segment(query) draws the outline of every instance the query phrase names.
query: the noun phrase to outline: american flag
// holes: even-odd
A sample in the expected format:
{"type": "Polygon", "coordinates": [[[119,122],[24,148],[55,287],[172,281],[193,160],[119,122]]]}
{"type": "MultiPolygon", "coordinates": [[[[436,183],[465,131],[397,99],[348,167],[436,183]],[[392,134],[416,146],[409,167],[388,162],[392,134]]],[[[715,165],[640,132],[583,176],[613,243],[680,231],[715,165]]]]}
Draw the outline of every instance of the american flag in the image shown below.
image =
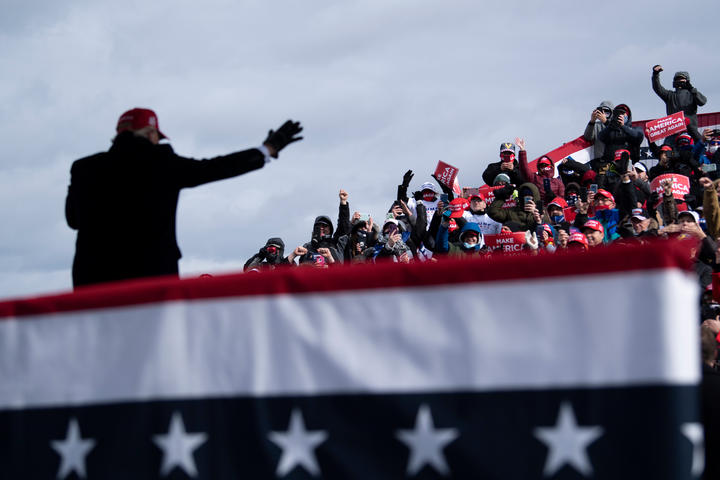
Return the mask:
{"type": "Polygon", "coordinates": [[[471,478],[494,479],[590,478],[605,479],[692,479],[702,471],[702,434],[698,410],[697,282],[690,271],[687,251],[674,244],[606,249],[588,253],[327,269],[300,268],[190,280],[147,280],[89,288],[70,294],[0,302],[0,479],[147,479],[170,478],[224,479],[323,478],[334,479],[471,478]]]}

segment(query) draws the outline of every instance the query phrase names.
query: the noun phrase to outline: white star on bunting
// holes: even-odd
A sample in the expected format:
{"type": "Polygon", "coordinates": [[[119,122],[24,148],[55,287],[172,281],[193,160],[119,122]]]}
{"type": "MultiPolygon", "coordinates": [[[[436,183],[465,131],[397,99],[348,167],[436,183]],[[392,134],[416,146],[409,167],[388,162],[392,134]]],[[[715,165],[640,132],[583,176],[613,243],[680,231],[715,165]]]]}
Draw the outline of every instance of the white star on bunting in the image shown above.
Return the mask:
{"type": "Polygon", "coordinates": [[[457,429],[435,429],[430,409],[427,405],[423,404],[419,409],[416,418],[414,430],[399,430],[395,436],[410,448],[410,454],[407,469],[408,475],[416,475],[427,463],[444,476],[450,472],[442,451],[445,447],[459,436],[457,429]]]}
{"type": "Polygon", "coordinates": [[[702,474],[705,467],[704,444],[704,437],[703,428],[700,423],[685,423],[681,425],[681,430],[684,436],[690,440],[693,446],[693,456],[691,470],[691,474],[694,476],[698,476],[702,474]]]}
{"type": "Polygon", "coordinates": [[[584,427],[578,426],[575,417],[571,404],[567,402],[563,402],[560,407],[556,425],[552,427],[538,427],[534,429],[534,435],[548,446],[549,451],[543,474],[550,477],[566,464],[570,465],[583,475],[587,476],[593,474],[593,469],[588,457],[586,449],[593,442],[604,433],[600,426],[584,427]]]}
{"type": "Polygon", "coordinates": [[[157,435],[153,436],[153,440],[156,445],[163,450],[163,459],[161,469],[161,475],[166,476],[176,467],[182,469],[189,477],[196,477],[198,474],[193,455],[194,450],[200,447],[207,439],[207,434],[203,433],[187,433],[180,413],[174,412],[171,418],[168,433],[164,435],[157,435]]]}
{"type": "Polygon", "coordinates": [[[329,435],[324,431],[307,431],[305,427],[301,411],[297,409],[292,410],[289,427],[286,432],[277,432],[273,431],[268,434],[269,439],[282,449],[282,454],[276,472],[276,476],[284,476],[297,466],[304,467],[311,475],[316,476],[320,474],[320,469],[317,463],[313,450],[320,444],[326,440],[329,435]]]}
{"type": "Polygon", "coordinates": [[[65,440],[51,440],[51,447],[61,455],[61,462],[57,477],[61,479],[65,478],[74,471],[80,478],[86,478],[85,458],[91,449],[95,446],[96,442],[91,439],[82,439],[77,419],[73,417],[69,422],[65,440]]]}

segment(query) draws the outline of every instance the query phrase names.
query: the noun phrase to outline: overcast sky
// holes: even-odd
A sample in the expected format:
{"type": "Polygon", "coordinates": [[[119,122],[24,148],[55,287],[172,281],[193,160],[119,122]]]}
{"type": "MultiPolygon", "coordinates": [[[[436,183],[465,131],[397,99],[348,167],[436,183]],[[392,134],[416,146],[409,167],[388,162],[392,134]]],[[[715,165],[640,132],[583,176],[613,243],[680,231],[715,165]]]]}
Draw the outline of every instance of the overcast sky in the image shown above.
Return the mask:
{"type": "Polygon", "coordinates": [[[241,270],[243,263],[272,236],[281,236],[289,249],[308,241],[314,217],[323,213],[336,219],[339,188],[349,191],[351,208],[382,219],[406,170],[414,169],[413,189],[428,179],[439,159],[459,167],[461,186],[479,186],[485,165],[498,159],[499,144],[522,135],[533,158],[581,134],[593,108],[603,99],[631,105],[634,120],[662,117],[665,107],[650,89],[650,68],[657,63],[664,65],[663,83],[670,88],[674,70],[689,70],[693,84],[710,99],[701,112],[720,111],[716,1],[698,1],[686,8],[675,2],[602,1],[596,10],[584,9],[585,2],[476,1],[286,1],[234,0],[127,2],[1,0],[0,21],[0,225],[0,299],[70,290],[75,234],[64,222],[64,203],[72,160],[109,148],[119,114],[135,106],[154,109],[177,154],[203,159],[259,145],[268,131],[289,118],[303,121],[305,140],[288,147],[275,162],[247,175],[182,191],[178,212],[178,237],[182,253],[181,276],[241,270]]]}

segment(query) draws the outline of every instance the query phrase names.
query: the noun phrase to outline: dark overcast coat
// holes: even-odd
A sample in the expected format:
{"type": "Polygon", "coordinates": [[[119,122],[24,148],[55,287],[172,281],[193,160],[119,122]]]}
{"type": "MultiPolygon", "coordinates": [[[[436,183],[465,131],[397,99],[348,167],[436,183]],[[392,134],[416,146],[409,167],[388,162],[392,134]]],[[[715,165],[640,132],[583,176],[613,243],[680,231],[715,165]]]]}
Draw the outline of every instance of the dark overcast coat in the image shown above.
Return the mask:
{"type": "Polygon", "coordinates": [[[73,268],[73,282],[75,286],[132,278],[179,273],[177,263],[181,255],[176,238],[176,211],[180,189],[235,176],[261,167],[265,164],[264,156],[258,149],[252,149],[206,160],[197,160],[176,155],[169,144],[154,145],[146,139],[127,132],[118,135],[109,151],[100,153],[75,161],[71,169],[71,180],[66,200],[66,221],[71,228],[78,230],[73,268]]]}

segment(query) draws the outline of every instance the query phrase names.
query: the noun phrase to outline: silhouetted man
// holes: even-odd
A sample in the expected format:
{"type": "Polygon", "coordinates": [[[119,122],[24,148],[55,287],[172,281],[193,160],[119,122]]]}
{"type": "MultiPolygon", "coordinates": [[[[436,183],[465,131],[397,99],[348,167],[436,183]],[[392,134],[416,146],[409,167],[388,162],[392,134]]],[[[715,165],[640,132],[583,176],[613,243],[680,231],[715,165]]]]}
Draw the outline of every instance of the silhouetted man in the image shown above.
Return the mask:
{"type": "Polygon", "coordinates": [[[71,180],[66,201],[66,220],[71,228],[78,230],[73,268],[73,286],[78,286],[125,279],[162,275],[178,275],[178,261],[181,255],[176,238],[176,211],[180,189],[236,176],[262,167],[288,144],[303,139],[297,136],[302,130],[299,122],[286,121],[277,131],[271,130],[263,144],[258,147],[206,160],[197,160],[177,155],[169,144],[158,144],[160,140],[166,138],[159,128],[156,114],[152,110],[136,108],[126,112],[118,119],[117,134],[109,151],[100,153],[74,161],[71,170],[71,180]]]}

